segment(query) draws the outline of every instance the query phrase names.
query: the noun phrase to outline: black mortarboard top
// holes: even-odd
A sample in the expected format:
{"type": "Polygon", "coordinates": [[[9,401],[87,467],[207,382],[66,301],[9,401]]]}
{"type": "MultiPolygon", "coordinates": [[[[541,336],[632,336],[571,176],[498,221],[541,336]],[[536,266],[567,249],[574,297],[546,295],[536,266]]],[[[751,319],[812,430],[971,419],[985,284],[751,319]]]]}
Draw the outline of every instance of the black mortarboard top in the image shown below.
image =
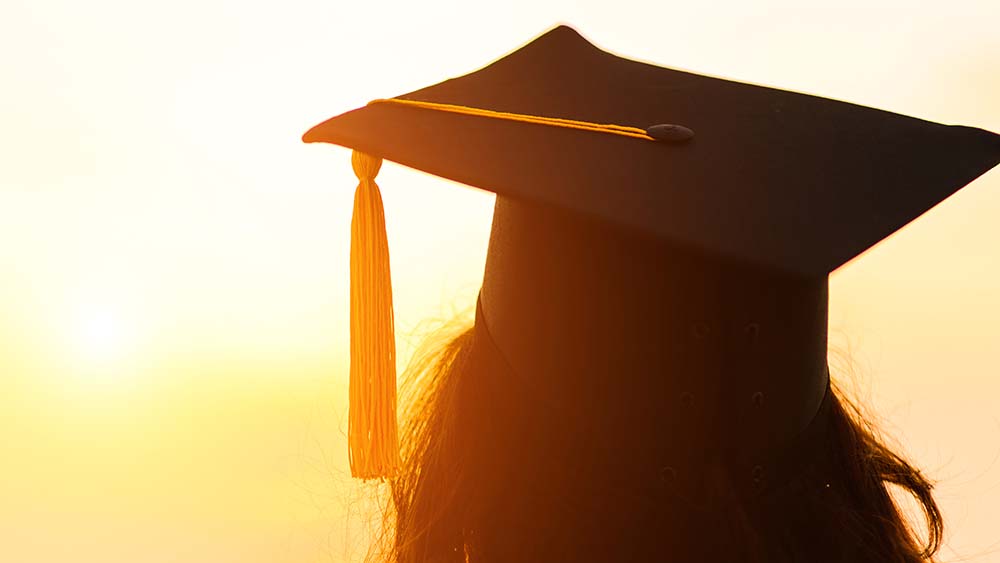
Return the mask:
{"type": "MultiPolygon", "coordinates": [[[[376,101],[323,122],[304,134],[305,142],[329,142],[355,149],[355,170],[361,180],[355,206],[352,246],[352,471],[363,478],[390,475],[395,471],[395,381],[391,306],[387,249],[374,175],[382,158],[496,193],[498,200],[476,327],[482,355],[531,381],[574,378],[629,369],[605,380],[650,379],[656,382],[630,387],[680,401],[667,417],[703,440],[748,428],[735,447],[759,484],[762,459],[806,429],[825,397],[827,275],[1000,163],[1000,136],[982,129],[945,125],[835,100],[664,68],[619,57],[599,49],[569,28],[561,25],[481,70],[391,99],[376,101]],[[391,412],[372,406],[371,391],[377,386],[391,412]],[[676,418],[685,409],[699,413],[676,418]]],[[[620,415],[635,423],[660,425],[665,413],[638,407],[620,415]]],[[[650,454],[683,465],[690,455],[671,450],[650,454]]],[[[592,398],[611,402],[616,395],[595,381],[592,398]]]]}

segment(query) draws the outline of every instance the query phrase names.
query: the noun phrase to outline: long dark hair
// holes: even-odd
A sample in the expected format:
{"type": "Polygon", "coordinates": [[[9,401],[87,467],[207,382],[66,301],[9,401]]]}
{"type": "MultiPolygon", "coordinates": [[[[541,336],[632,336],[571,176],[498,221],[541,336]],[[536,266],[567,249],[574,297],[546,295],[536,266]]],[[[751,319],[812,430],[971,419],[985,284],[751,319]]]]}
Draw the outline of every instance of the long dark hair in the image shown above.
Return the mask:
{"type": "Polygon", "coordinates": [[[475,330],[471,328],[418,354],[404,378],[403,470],[393,481],[382,534],[368,555],[371,563],[511,563],[567,561],[654,561],[851,562],[912,563],[933,561],[944,531],[941,514],[931,494],[932,484],[904,458],[890,449],[856,403],[834,384],[829,409],[829,421],[817,454],[803,465],[795,479],[751,501],[737,494],[722,466],[711,467],[704,476],[706,493],[698,503],[667,494],[656,484],[624,483],[593,477],[597,473],[577,470],[582,462],[614,468],[614,460],[574,459],[571,449],[558,446],[573,439],[574,429],[549,423],[531,398],[505,381],[497,382],[477,373],[470,356],[475,330]],[[911,495],[925,514],[926,530],[911,527],[893,497],[894,490],[911,495]]]}

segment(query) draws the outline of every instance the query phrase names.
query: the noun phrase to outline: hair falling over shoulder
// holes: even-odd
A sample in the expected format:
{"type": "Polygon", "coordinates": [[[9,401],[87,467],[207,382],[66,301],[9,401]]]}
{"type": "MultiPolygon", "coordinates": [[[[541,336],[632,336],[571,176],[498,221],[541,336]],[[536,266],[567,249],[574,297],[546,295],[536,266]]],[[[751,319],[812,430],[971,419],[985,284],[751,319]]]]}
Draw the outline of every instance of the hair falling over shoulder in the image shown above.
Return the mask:
{"type": "Polygon", "coordinates": [[[569,469],[558,477],[538,469],[541,464],[574,468],[574,459],[541,459],[532,445],[539,434],[562,432],[565,427],[536,424],[541,417],[531,400],[505,382],[493,382],[472,371],[468,360],[474,333],[470,327],[454,337],[425,344],[404,375],[402,401],[406,410],[402,434],[402,469],[391,483],[382,530],[368,554],[368,563],[516,563],[570,561],[653,561],[696,560],[709,562],[932,563],[944,533],[941,514],[932,496],[932,484],[911,464],[888,447],[860,408],[836,387],[822,458],[806,464],[799,478],[757,499],[746,501],[735,494],[721,466],[706,474],[710,502],[694,507],[643,494],[642,489],[608,491],[569,469]],[[924,514],[924,526],[911,525],[892,496],[896,493],[910,494],[924,514]]]}

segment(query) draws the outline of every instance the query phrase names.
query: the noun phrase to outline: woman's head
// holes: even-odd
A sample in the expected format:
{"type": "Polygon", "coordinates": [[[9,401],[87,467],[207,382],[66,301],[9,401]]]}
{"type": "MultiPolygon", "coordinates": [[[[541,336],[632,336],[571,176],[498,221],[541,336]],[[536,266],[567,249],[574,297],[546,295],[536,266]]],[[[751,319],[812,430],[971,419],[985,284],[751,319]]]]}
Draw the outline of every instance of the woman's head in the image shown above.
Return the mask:
{"type": "MultiPolygon", "coordinates": [[[[982,130],[938,124],[843,102],[640,63],[603,51],[566,27],[558,27],[478,71],[340,115],[310,130],[305,140],[337,143],[368,153],[354,164],[382,157],[497,193],[498,204],[475,328],[451,344],[410,420],[406,471],[395,483],[400,559],[413,561],[471,550],[487,560],[622,558],[667,552],[709,561],[733,551],[769,561],[822,554],[853,560],[913,552],[884,485],[897,480],[923,500],[937,530],[925,480],[876,441],[830,391],[826,359],[827,275],[997,164],[1000,136],[982,130]]],[[[389,460],[357,471],[363,478],[391,475],[394,469],[393,329],[388,254],[372,166],[356,167],[361,183],[352,236],[352,437],[362,459],[389,460]]]]}
{"type": "Polygon", "coordinates": [[[393,484],[396,514],[394,555],[400,563],[470,558],[480,561],[631,560],[768,561],[916,561],[919,552],[889,496],[886,483],[903,484],[922,501],[930,517],[933,544],[939,522],[926,480],[877,441],[860,417],[830,388],[826,357],[827,281],[748,266],[619,229],[553,208],[498,198],[485,275],[474,326],[448,344],[440,356],[421,367],[414,383],[424,388],[413,398],[404,440],[404,472],[393,484]]]}

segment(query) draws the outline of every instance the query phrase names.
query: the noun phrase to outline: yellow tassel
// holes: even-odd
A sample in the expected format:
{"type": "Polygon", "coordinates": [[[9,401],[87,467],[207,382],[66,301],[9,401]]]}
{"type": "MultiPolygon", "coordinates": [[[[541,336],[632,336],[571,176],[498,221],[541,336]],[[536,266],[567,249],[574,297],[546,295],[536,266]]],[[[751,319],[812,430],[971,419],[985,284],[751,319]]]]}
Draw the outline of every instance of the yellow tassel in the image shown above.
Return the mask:
{"type": "Polygon", "coordinates": [[[397,423],[396,371],[392,295],[389,256],[382,199],[375,178],[382,164],[382,159],[355,150],[352,155],[352,167],[360,182],[355,193],[352,222],[350,266],[350,331],[349,454],[352,477],[367,479],[394,477],[400,465],[397,423]]]}

